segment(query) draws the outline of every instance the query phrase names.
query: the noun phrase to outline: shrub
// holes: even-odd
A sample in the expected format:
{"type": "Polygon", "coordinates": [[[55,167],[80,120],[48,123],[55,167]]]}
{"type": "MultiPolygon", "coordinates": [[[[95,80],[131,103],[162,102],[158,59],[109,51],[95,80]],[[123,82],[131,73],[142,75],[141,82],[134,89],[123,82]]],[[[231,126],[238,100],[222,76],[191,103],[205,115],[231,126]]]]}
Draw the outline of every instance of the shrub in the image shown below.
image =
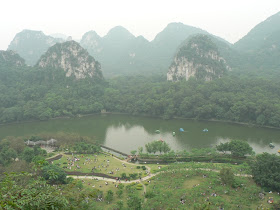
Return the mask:
{"type": "Polygon", "coordinates": [[[151,198],[155,197],[155,193],[151,192],[153,191],[148,191],[147,193],[146,191],[145,198],[151,198]]]}
{"type": "Polygon", "coordinates": [[[127,177],[126,173],[122,173],[121,176],[122,179],[126,179],[127,177]]]}

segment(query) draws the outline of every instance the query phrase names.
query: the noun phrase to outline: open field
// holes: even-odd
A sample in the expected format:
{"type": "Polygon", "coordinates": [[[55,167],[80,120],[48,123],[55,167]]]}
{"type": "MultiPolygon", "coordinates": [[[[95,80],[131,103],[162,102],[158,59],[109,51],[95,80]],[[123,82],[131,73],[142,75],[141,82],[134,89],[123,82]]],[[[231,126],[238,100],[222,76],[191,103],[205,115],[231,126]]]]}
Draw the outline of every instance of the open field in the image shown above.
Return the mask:
{"type": "Polygon", "coordinates": [[[101,154],[95,155],[88,155],[78,154],[73,156],[64,154],[61,159],[53,161],[53,164],[59,165],[61,167],[66,171],[76,171],[84,173],[89,173],[91,172],[107,174],[116,177],[121,177],[124,172],[128,178],[130,174],[137,174],[137,177],[145,177],[149,171],[148,166],[145,170],[144,165],[139,165],[125,162],[114,157],[113,156],[100,153],[101,154]]]}
{"type": "Polygon", "coordinates": [[[157,176],[153,177],[151,183],[147,187],[147,193],[153,195],[147,201],[146,205],[156,209],[163,206],[167,209],[171,208],[186,209],[216,209],[220,208],[229,209],[257,209],[257,207],[272,208],[272,205],[267,203],[269,197],[273,197],[274,202],[280,202],[280,197],[277,192],[271,193],[265,193],[264,198],[260,200],[259,193],[262,192],[261,188],[257,186],[251,178],[235,176],[235,180],[238,186],[235,188],[222,184],[218,173],[214,171],[197,170],[180,170],[166,171],[165,173],[161,173],[157,176]]]}
{"type": "MultiPolygon", "coordinates": [[[[177,163],[166,165],[151,164],[145,166],[156,176],[144,178],[145,171],[141,168],[137,169],[138,164],[127,163],[109,155],[101,154],[96,156],[92,155],[76,155],[75,157],[80,160],[75,162],[75,166],[70,169],[73,171],[79,171],[87,173],[95,166],[95,172],[104,173],[110,171],[114,171],[114,176],[121,176],[122,173],[130,174],[134,172],[143,177],[142,182],[138,179],[132,182],[122,180],[121,182],[111,179],[85,177],[75,177],[75,182],[79,182],[85,192],[102,191],[104,199],[110,189],[113,193],[113,198],[110,203],[103,201],[96,203],[96,209],[112,209],[116,207],[118,202],[123,201],[123,208],[128,208],[126,203],[131,192],[141,199],[143,209],[168,209],[172,208],[181,209],[216,209],[220,208],[229,209],[262,209],[271,209],[273,205],[268,203],[269,198],[273,197],[273,202],[280,202],[280,195],[276,192],[269,193],[264,191],[255,184],[251,177],[245,177],[250,174],[250,167],[246,164],[238,165],[210,163],[197,163],[193,162],[183,163],[177,163]],[[235,188],[222,184],[219,172],[223,167],[230,167],[235,174],[235,188]],[[122,195],[118,196],[120,190],[118,186],[123,186],[122,195]],[[263,198],[259,198],[262,191],[264,193],[263,198]],[[79,170],[76,166],[77,164],[82,167],[79,170]]],[[[64,155],[61,159],[53,162],[61,167],[69,165],[72,155],[64,155]]]]}

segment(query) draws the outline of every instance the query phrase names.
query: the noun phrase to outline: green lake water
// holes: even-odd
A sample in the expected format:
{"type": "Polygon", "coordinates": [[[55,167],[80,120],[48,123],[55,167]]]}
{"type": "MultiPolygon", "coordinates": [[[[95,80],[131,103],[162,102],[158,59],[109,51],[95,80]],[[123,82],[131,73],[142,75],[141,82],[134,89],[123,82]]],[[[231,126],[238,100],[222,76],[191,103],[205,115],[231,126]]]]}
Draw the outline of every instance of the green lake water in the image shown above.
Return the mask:
{"type": "Polygon", "coordinates": [[[133,150],[137,150],[140,146],[144,147],[145,144],[154,140],[162,140],[167,142],[173,150],[190,150],[194,148],[212,147],[221,142],[225,142],[234,139],[246,140],[253,148],[256,153],[260,153],[264,152],[275,153],[280,149],[280,129],[262,128],[229,123],[187,120],[180,119],[164,120],[157,118],[110,114],[103,115],[95,115],[78,118],[64,119],[56,119],[48,121],[31,122],[20,123],[5,125],[0,125],[0,137],[1,139],[7,136],[16,136],[37,135],[41,133],[48,132],[55,133],[59,132],[74,133],[95,138],[98,142],[106,146],[114,148],[120,151],[128,153],[133,150]],[[271,141],[275,145],[275,149],[270,149],[268,145],[271,141]],[[179,128],[183,128],[186,132],[179,132],[179,128]],[[208,129],[208,132],[203,132],[204,127],[208,129]],[[156,130],[160,130],[159,134],[155,133],[156,130]],[[176,132],[175,136],[172,135],[172,131],[176,132]]]}

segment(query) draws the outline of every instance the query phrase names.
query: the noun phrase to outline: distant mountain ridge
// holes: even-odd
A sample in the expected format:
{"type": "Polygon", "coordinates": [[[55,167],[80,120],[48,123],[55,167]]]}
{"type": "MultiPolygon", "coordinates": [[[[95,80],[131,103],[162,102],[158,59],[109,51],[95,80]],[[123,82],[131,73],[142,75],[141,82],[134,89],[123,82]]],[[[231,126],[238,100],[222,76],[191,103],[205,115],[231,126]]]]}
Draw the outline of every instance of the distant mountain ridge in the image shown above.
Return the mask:
{"type": "MultiPolygon", "coordinates": [[[[86,32],[83,36],[80,42],[81,46],[87,50],[95,59],[99,60],[102,65],[103,72],[107,75],[132,74],[144,74],[163,73],[167,72],[169,66],[181,42],[188,38],[190,36],[198,33],[203,34],[210,34],[202,29],[182,24],[184,23],[170,23],[164,30],[157,34],[154,40],[150,42],[142,36],[136,37],[123,27],[121,26],[117,26],[111,29],[104,37],[100,37],[95,31],[86,32]]],[[[16,35],[14,39],[9,46],[9,49],[15,50],[19,55],[25,59],[28,65],[34,65],[39,59],[41,55],[47,51],[47,49],[57,43],[61,43],[65,41],[65,35],[64,39],[47,36],[42,32],[38,31],[24,30],[16,35]]],[[[60,38],[63,35],[58,34],[60,38]]],[[[228,43],[224,39],[223,42],[228,43]]]]}
{"type": "MultiPolygon", "coordinates": [[[[184,23],[170,23],[164,30],[157,34],[154,40],[150,42],[142,36],[136,37],[126,29],[120,26],[115,27],[109,31],[107,35],[101,37],[94,31],[86,32],[80,43],[84,48],[88,50],[90,54],[100,60],[104,72],[108,74],[129,73],[136,74],[142,72],[150,73],[153,72],[166,72],[179,45],[183,41],[191,35],[198,34],[210,34],[202,29],[182,24],[184,23]]],[[[224,40],[225,44],[229,42],[224,40]]]]}
{"type": "Polygon", "coordinates": [[[54,44],[63,42],[64,40],[45,35],[42,31],[24,30],[16,34],[16,35],[8,47],[8,50],[12,50],[18,53],[21,57],[25,59],[26,64],[30,65],[34,65],[39,59],[41,55],[47,51],[49,47],[53,46],[54,44]]]}
{"type": "Polygon", "coordinates": [[[248,62],[252,67],[252,69],[280,69],[280,58],[279,60],[280,54],[280,12],[278,12],[257,25],[244,37],[234,44],[234,48],[239,51],[246,54],[244,55],[248,57],[248,62]]]}
{"type": "MultiPolygon", "coordinates": [[[[96,59],[101,63],[104,75],[109,76],[113,76],[127,74],[143,74],[166,73],[174,57],[182,45],[186,44],[190,37],[196,34],[202,34],[211,36],[211,39],[218,48],[222,56],[233,69],[244,69],[248,70],[263,69],[280,69],[280,11],[278,13],[270,17],[256,26],[245,36],[233,45],[221,38],[213,35],[204,30],[191,26],[176,22],[168,24],[164,29],[155,36],[154,40],[150,41],[146,40],[143,36],[135,36],[122,26],[117,26],[111,29],[105,36],[101,37],[94,31],[90,31],[85,33],[79,43],[85,49],[96,59]]],[[[25,30],[17,34],[7,49],[16,51],[25,60],[27,65],[34,65],[45,52],[52,46],[57,43],[61,43],[65,41],[65,35],[63,39],[46,36],[43,32],[39,31],[25,30]]],[[[62,37],[63,35],[57,33],[56,37],[62,37]]],[[[72,38],[68,37],[68,41],[72,38]]]]}
{"type": "MultiPolygon", "coordinates": [[[[279,34],[280,30],[280,12],[277,13],[271,16],[264,21],[255,26],[250,32],[241,39],[234,44],[234,46],[236,49],[248,52],[253,52],[257,50],[263,46],[263,42],[264,44],[269,38],[271,36],[274,34],[279,34]]],[[[279,39],[280,41],[280,36],[279,39]]]]}

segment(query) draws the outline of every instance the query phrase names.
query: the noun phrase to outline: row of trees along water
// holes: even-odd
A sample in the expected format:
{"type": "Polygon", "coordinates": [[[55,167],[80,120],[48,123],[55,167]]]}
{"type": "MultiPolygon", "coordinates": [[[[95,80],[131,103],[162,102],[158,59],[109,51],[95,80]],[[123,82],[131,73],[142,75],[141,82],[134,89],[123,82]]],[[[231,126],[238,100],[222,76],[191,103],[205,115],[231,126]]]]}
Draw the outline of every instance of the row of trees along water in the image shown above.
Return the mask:
{"type": "Polygon", "coordinates": [[[238,72],[231,73],[227,76],[210,82],[205,82],[192,78],[188,81],[183,81],[175,83],[167,82],[165,76],[141,76],[119,77],[105,81],[97,81],[90,79],[77,80],[65,77],[64,72],[60,70],[46,69],[42,70],[29,67],[18,69],[7,66],[0,66],[0,122],[4,123],[16,121],[31,120],[46,120],[54,117],[67,116],[72,116],[83,114],[99,113],[104,109],[110,112],[123,112],[133,114],[142,114],[163,117],[165,120],[173,117],[180,117],[202,119],[212,119],[225,120],[250,123],[260,125],[280,127],[280,84],[278,72],[270,72],[272,76],[266,76],[270,73],[243,73],[239,75],[238,72]]]}

